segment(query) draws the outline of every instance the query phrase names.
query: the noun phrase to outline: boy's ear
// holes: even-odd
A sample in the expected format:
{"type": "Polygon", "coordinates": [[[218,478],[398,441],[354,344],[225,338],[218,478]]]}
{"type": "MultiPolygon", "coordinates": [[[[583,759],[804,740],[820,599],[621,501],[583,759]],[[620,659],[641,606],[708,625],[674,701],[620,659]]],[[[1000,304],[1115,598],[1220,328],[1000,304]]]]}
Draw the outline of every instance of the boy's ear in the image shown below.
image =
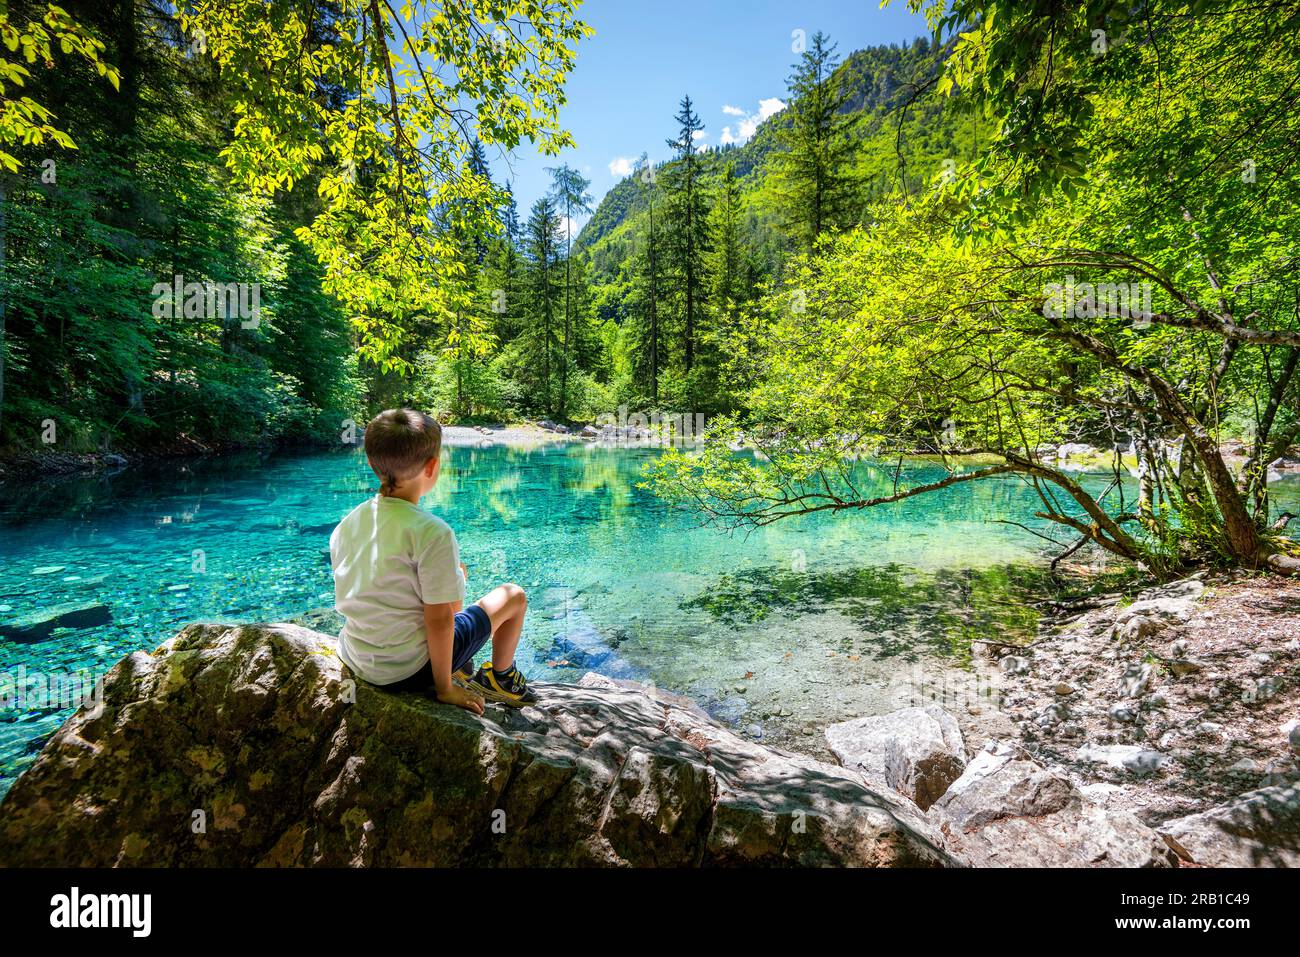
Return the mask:
{"type": "Polygon", "coordinates": [[[433,478],[440,472],[440,457],[430,458],[426,463],[425,468],[425,475],[429,478],[433,478]]]}

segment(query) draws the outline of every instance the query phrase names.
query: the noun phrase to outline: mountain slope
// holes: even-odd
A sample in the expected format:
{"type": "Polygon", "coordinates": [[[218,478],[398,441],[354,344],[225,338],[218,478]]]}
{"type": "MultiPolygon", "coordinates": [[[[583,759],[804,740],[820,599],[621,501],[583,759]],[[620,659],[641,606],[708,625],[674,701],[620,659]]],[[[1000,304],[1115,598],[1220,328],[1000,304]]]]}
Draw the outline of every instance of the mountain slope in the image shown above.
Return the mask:
{"type": "MultiPolygon", "coordinates": [[[[834,78],[847,97],[844,111],[855,116],[854,132],[860,141],[858,168],[864,204],[882,193],[898,189],[915,190],[941,172],[944,160],[971,157],[979,132],[969,120],[960,120],[929,92],[918,95],[935,69],[930,43],[923,38],[906,47],[884,46],[855,51],[837,68],[834,78]]],[[[769,213],[756,201],[779,149],[778,130],[791,121],[785,110],[763,122],[744,145],[710,148],[700,155],[706,191],[717,184],[728,163],[733,165],[742,192],[748,245],[770,271],[785,257],[785,242],[774,230],[769,213]]],[[[649,191],[636,174],[623,179],[607,193],[575,241],[575,247],[589,256],[591,278],[596,287],[618,285],[639,238],[644,235],[649,191]]],[[[619,306],[606,295],[605,318],[618,318],[619,306]]],[[[670,163],[656,165],[657,176],[670,163]]],[[[670,120],[665,116],[665,129],[670,132],[670,120]]]]}

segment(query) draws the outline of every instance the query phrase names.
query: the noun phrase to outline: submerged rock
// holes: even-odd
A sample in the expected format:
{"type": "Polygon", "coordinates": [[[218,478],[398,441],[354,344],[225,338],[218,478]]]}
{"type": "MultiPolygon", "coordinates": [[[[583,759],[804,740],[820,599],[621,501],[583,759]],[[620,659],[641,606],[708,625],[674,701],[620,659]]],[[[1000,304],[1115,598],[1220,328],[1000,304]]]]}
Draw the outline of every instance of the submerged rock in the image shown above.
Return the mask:
{"type": "Polygon", "coordinates": [[[8,622],[0,622],[0,636],[19,643],[30,643],[49,639],[56,627],[81,628],[97,627],[111,622],[113,616],[109,606],[98,602],[60,604],[8,622]]]}
{"type": "Polygon", "coordinates": [[[1129,867],[1172,866],[1174,857],[1159,835],[1127,811],[1110,809],[1086,797],[1063,775],[1040,765],[1015,746],[1000,744],[976,754],[962,775],[928,813],[952,843],[973,865],[1003,867],[1129,867]]]}
{"type": "Polygon", "coordinates": [[[964,743],[956,719],[938,705],[902,709],[883,715],[863,717],[827,727],[825,735],[831,750],[844,766],[858,770],[871,781],[882,781],[913,801],[923,810],[931,806],[962,773],[966,762],[964,743]]]}
{"type": "Polygon", "coordinates": [[[1272,786],[1245,793],[1228,802],[1201,813],[1164,823],[1158,829],[1181,858],[1203,866],[1238,867],[1300,867],[1300,789],[1295,786],[1272,786]]]}
{"type": "Polygon", "coordinates": [[[63,725],[0,805],[0,859],[10,865],[109,866],[745,865],[940,866],[958,863],[921,811],[897,796],[870,788],[852,771],[746,741],[668,698],[617,688],[538,685],[539,704],[517,711],[491,706],[483,718],[416,694],[390,694],[353,680],[338,658],[334,639],[298,626],[282,625],[191,625],[152,654],[132,653],[105,677],[102,714],[79,711],[63,725]]]}
{"type": "Polygon", "coordinates": [[[299,625],[307,629],[327,634],[336,637],[340,634],[346,622],[343,616],[333,608],[321,608],[310,610],[291,619],[291,623],[299,625]]]}

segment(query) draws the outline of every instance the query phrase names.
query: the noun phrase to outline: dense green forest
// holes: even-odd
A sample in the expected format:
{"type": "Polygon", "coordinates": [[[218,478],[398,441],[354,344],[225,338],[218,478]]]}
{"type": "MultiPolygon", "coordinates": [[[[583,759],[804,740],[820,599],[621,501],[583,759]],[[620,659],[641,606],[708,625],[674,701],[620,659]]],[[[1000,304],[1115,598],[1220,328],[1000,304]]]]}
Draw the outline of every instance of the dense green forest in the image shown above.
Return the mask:
{"type": "MultiPolygon", "coordinates": [[[[251,157],[242,131],[270,117],[250,100],[284,84],[293,62],[224,46],[243,25],[245,42],[263,27],[286,38],[299,11],[303,42],[326,50],[348,27],[349,6],[369,25],[369,7],[344,4],[211,5],[129,0],[52,5],[14,0],[3,19],[7,57],[0,80],[4,100],[0,304],[0,438],[11,449],[199,451],[254,442],[336,440],[348,421],[395,402],[419,403],[447,415],[564,412],[563,401],[534,379],[534,357],[551,356],[556,384],[567,377],[558,349],[565,345],[568,365],[598,366],[601,343],[575,318],[586,313],[580,264],[569,270],[571,329],[548,325],[566,269],[554,206],[536,209],[527,224],[518,223],[507,193],[488,183],[479,140],[447,159],[464,167],[459,196],[448,193],[426,214],[401,204],[432,248],[420,252],[425,263],[438,258],[437,282],[421,283],[418,269],[387,269],[379,250],[394,247],[377,234],[364,249],[355,222],[339,222],[339,181],[369,188],[371,200],[386,187],[364,140],[350,142],[342,168],[330,169],[316,150],[277,150],[282,165],[264,181],[266,157],[251,157]],[[357,262],[345,269],[327,259],[345,237],[357,262]],[[399,271],[413,279],[374,289],[399,271]],[[482,216],[474,203],[488,196],[482,216]]],[[[339,115],[355,130],[341,64],[324,64],[309,97],[314,109],[339,115]]],[[[547,135],[525,114],[525,126],[496,136],[547,135]]],[[[363,33],[354,56],[377,60],[375,45],[363,33]]],[[[384,10],[391,43],[400,20],[384,10]]]]}
{"type": "Polygon", "coordinates": [[[61,448],[198,447],[327,436],[374,408],[409,401],[451,420],[545,416],[579,422],[619,408],[709,414],[712,428],[704,448],[665,454],[650,477],[656,491],[728,525],[760,524],[814,511],[865,509],[969,481],[1011,475],[1033,486],[1065,549],[1099,548],[1158,573],[1211,561],[1292,571],[1298,566],[1269,500],[1272,467],[1300,437],[1300,283],[1297,279],[1300,3],[1257,8],[1231,0],[921,4],[934,33],[909,45],[841,53],[820,33],[794,54],[784,103],[745,146],[699,150],[691,89],[646,122],[673,152],[668,163],[643,163],[593,208],[585,178],[561,157],[574,143],[559,121],[566,77],[589,33],[573,0],[394,5],[376,0],[116,3],[10,3],[4,21],[0,308],[4,443],[61,448]],[[892,496],[863,498],[843,464],[856,455],[892,456],[918,450],[981,453],[937,483],[909,485],[900,468],[892,496]],[[523,146],[556,157],[551,193],[523,211],[484,157],[523,146]],[[1079,440],[1097,447],[1116,479],[1103,495],[1090,494],[1056,461],[1055,448],[1079,440]],[[592,211],[576,238],[564,224],[592,211]]]}
{"type": "MultiPolygon", "coordinates": [[[[295,234],[317,205],[309,189],[271,198],[251,195],[232,180],[221,153],[231,138],[231,117],[214,64],[198,53],[163,6],[146,3],[85,3],[67,8],[77,23],[104,45],[98,61],[66,55],[56,41],[49,64],[29,61],[31,74],[19,89],[5,89],[7,108],[22,94],[41,104],[76,149],[38,134],[9,148],[15,161],[0,177],[3,194],[3,436],[11,445],[40,447],[43,436],[62,449],[84,450],[138,444],[187,450],[330,431],[357,407],[365,377],[354,358],[351,328],[337,301],[323,293],[317,258],[295,234]],[[259,316],[239,318],[219,310],[158,302],[157,284],[172,288],[176,277],[184,283],[259,283],[259,316]],[[111,83],[96,70],[99,62],[111,64],[121,79],[111,83]]],[[[46,10],[42,4],[9,3],[10,24],[41,23],[46,10]]],[[[27,58],[12,54],[11,70],[27,58]]]]}
{"type": "Polygon", "coordinates": [[[735,419],[717,418],[703,453],[668,452],[655,469],[659,492],[735,527],[819,511],[861,511],[963,483],[1011,476],[1031,484],[1041,501],[1038,517],[1057,523],[1064,555],[1088,546],[1126,559],[1159,576],[1208,561],[1294,572],[1300,565],[1270,504],[1269,484],[1300,435],[1300,274],[1297,80],[1300,4],[1261,9],[1228,2],[1097,4],[1067,8],[961,2],[927,11],[939,33],[953,38],[932,88],[965,114],[999,119],[971,161],[958,157],[922,193],[883,196],[855,229],[828,236],[793,262],[758,306],[758,334],[731,349],[733,375],[746,384],[735,419]],[[890,456],[919,446],[941,455],[974,450],[986,456],[978,467],[956,465],[940,481],[910,482],[900,472],[891,495],[862,495],[844,463],[860,454],[890,456]],[[1088,493],[1056,453],[1060,445],[1081,439],[1102,450],[1098,466],[1115,477],[1103,494],[1088,493]],[[747,461],[731,452],[742,439],[763,454],[747,461]]]}
{"type": "MultiPolygon", "coordinates": [[[[482,141],[472,140],[462,160],[492,198],[489,228],[440,223],[454,245],[454,303],[435,309],[382,310],[358,323],[329,287],[314,249],[298,235],[329,204],[320,170],[307,169],[303,182],[253,192],[227,164],[235,138],[230,70],[223,71],[166,3],[67,4],[69,17],[104,46],[96,60],[52,54],[51,66],[37,62],[23,89],[48,110],[75,149],[45,137],[14,145],[16,168],[5,171],[5,382],[3,438],[10,446],[35,446],[53,420],[61,449],[137,447],[194,451],[256,441],[329,440],[345,422],[399,401],[419,404],[453,420],[539,416],[586,420],[621,406],[713,412],[733,410],[738,400],[718,367],[719,341],[739,328],[744,308],[795,252],[794,230],[783,229],[776,180],[799,103],[763,124],[744,146],[678,150],[674,161],[637,170],[592,209],[585,179],[567,164],[556,164],[553,194],[521,212],[506,184],[493,184],[482,141]],[[218,309],[185,308],[186,283],[257,286],[257,320],[218,309]],[[379,353],[356,348],[370,322],[401,331],[379,353]],[[685,190],[682,168],[690,167],[691,237],[675,229],[685,190]],[[593,214],[579,236],[565,236],[564,224],[583,213],[593,214]],[[104,63],[121,74],[119,84],[97,72],[104,63]],[[160,285],[180,292],[159,304],[160,285]]],[[[827,71],[849,176],[840,227],[857,221],[872,198],[899,188],[917,188],[954,150],[972,157],[975,124],[960,125],[934,97],[916,97],[936,67],[927,39],[909,46],[856,51],[839,66],[827,48],[813,66],[827,71]]],[[[14,3],[10,22],[40,22],[45,4],[14,3]]],[[[667,103],[659,126],[670,141],[682,125],[667,103]]],[[[341,104],[349,91],[323,84],[321,94],[341,104]]],[[[324,38],[332,21],[322,18],[313,29],[324,38]]]]}

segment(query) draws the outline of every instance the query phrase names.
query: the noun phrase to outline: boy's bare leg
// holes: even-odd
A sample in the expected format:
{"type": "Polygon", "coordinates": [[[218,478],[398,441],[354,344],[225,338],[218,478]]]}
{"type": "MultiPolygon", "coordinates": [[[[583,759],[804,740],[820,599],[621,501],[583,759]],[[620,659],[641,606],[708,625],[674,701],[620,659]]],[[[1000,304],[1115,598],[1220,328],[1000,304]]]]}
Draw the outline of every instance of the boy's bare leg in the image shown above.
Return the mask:
{"type": "Polygon", "coordinates": [[[527,603],[525,591],[517,584],[510,583],[497,587],[476,602],[488,615],[492,625],[492,665],[494,670],[505,671],[512,665],[523,626],[527,603]]]}

